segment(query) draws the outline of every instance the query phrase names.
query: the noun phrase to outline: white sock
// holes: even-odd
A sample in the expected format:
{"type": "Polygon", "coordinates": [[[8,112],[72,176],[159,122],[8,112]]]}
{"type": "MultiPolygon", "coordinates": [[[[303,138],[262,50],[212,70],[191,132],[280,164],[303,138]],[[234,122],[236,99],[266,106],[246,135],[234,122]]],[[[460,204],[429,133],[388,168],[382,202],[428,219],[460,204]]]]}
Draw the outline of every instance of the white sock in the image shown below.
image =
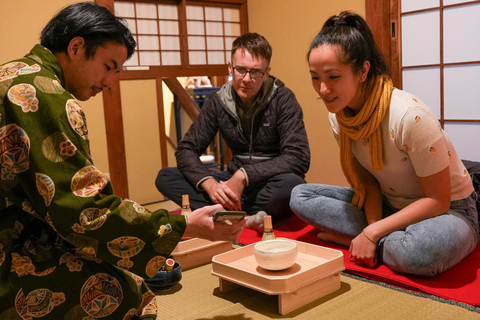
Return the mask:
{"type": "Polygon", "coordinates": [[[264,220],[264,216],[269,215],[264,211],[260,211],[253,215],[248,216],[248,219],[245,225],[246,228],[253,229],[257,230],[263,233],[264,229],[264,225],[263,220],[264,220]]]}

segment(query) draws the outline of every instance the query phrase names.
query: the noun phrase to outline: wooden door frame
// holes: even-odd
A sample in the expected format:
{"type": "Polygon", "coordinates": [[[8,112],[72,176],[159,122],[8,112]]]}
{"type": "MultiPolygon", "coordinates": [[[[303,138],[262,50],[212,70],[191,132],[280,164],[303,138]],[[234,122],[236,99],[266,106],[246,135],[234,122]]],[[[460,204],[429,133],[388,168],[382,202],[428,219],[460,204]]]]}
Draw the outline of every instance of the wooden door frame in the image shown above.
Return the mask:
{"type": "MultiPolygon", "coordinates": [[[[114,193],[123,198],[128,198],[128,181],[126,161],[125,144],[125,140],[121,102],[120,81],[118,75],[110,87],[103,90],[104,117],[106,132],[107,149],[109,168],[110,179],[114,189],[114,193]]],[[[114,5],[114,0],[94,0],[98,3],[107,6],[113,13],[114,5]]]]}
{"type": "Polygon", "coordinates": [[[384,56],[390,67],[391,77],[395,87],[402,88],[401,84],[400,61],[400,33],[398,29],[399,23],[399,19],[398,0],[365,0],[365,5],[366,11],[365,18],[374,35],[376,42],[384,56]]]}

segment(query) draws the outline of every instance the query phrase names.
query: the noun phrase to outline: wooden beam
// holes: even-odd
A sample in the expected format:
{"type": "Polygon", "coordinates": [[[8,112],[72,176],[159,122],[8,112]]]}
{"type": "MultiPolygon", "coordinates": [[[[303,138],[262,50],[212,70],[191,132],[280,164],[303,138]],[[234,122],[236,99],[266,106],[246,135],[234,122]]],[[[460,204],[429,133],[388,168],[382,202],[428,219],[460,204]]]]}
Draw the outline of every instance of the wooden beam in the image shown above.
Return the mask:
{"type": "Polygon", "coordinates": [[[95,0],[96,3],[100,5],[102,5],[106,7],[112,12],[114,12],[114,0],[95,0]]]}
{"type": "Polygon", "coordinates": [[[200,76],[206,75],[213,76],[228,76],[228,68],[226,64],[224,65],[192,66],[187,68],[180,66],[150,66],[143,70],[136,70],[136,67],[132,67],[124,66],[119,75],[121,80],[151,79],[154,79],[160,76],[166,78],[177,77],[200,76]]]}
{"type": "Polygon", "coordinates": [[[128,186],[127,171],[126,156],[124,138],[124,131],[122,110],[121,103],[120,83],[118,79],[110,86],[112,87],[103,90],[103,96],[105,120],[106,134],[108,154],[109,170],[111,181],[114,188],[114,194],[123,198],[128,198],[128,186]]]}
{"type": "Polygon", "coordinates": [[[390,34],[390,5],[389,1],[381,0],[365,0],[366,12],[365,19],[371,30],[374,35],[375,40],[379,48],[387,61],[390,61],[390,34]]]}
{"type": "Polygon", "coordinates": [[[185,111],[191,119],[193,121],[195,121],[199,114],[201,109],[197,106],[194,102],[190,96],[184,88],[176,78],[163,78],[163,80],[169,89],[177,96],[178,100],[182,106],[185,111]]]}
{"type": "Polygon", "coordinates": [[[399,0],[365,0],[366,14],[365,19],[371,30],[374,35],[375,40],[386,60],[389,64],[391,73],[390,75],[396,88],[401,88],[400,59],[400,23],[398,9],[398,4],[399,0]]]}
{"type": "Polygon", "coordinates": [[[162,78],[157,78],[156,81],[157,105],[158,122],[158,126],[160,138],[160,146],[161,156],[162,168],[168,166],[168,162],[167,139],[165,122],[163,98],[163,88],[162,78]]]}
{"type": "Polygon", "coordinates": [[[399,6],[399,0],[390,0],[390,41],[390,59],[391,77],[393,81],[394,86],[400,89],[403,87],[402,81],[401,63],[401,20],[399,6]]]}

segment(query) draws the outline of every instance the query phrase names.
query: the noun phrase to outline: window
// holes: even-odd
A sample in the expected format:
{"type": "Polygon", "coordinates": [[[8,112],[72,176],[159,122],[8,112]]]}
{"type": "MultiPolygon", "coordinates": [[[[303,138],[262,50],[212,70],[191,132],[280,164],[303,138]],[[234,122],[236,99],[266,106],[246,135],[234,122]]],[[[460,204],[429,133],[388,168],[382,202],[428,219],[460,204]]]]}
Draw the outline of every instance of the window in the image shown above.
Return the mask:
{"type": "Polygon", "coordinates": [[[137,49],[134,55],[125,65],[128,66],[149,66],[172,65],[181,65],[180,36],[177,6],[172,4],[162,4],[133,2],[115,1],[115,14],[127,20],[130,29],[137,43],[137,49]]]}
{"type": "Polygon", "coordinates": [[[387,3],[377,0],[366,0],[366,7],[385,8],[382,12],[389,12],[381,17],[367,10],[367,22],[372,26],[377,42],[386,44],[382,48],[391,61],[392,75],[395,84],[404,90],[416,95],[430,106],[452,141],[461,158],[480,161],[480,149],[470,147],[471,137],[480,137],[480,92],[477,87],[480,82],[480,39],[475,33],[480,27],[480,1],[450,0],[393,0],[387,3]],[[378,19],[384,22],[379,24],[378,19]]]}
{"type": "Polygon", "coordinates": [[[207,6],[191,5],[187,5],[186,15],[187,21],[187,29],[189,53],[189,60],[190,64],[226,64],[230,57],[231,45],[235,38],[241,35],[240,20],[240,10],[235,8],[224,8],[207,6]]]}
{"type": "Polygon", "coordinates": [[[114,1],[115,14],[128,22],[131,31],[137,42],[137,49],[134,55],[125,65],[127,70],[147,70],[151,67],[174,66],[184,69],[193,66],[225,65],[230,57],[231,46],[234,39],[244,33],[246,27],[241,18],[245,9],[243,4],[238,1],[234,3],[227,3],[204,1],[184,1],[176,2],[159,0],[154,2],[128,1],[114,1]]]}

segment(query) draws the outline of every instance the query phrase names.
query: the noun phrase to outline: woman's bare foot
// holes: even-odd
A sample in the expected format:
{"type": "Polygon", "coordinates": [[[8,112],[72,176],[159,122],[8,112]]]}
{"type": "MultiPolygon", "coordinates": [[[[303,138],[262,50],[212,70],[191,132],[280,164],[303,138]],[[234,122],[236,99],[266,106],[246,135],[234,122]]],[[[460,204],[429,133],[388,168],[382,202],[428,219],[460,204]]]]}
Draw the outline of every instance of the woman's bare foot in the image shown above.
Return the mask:
{"type": "Polygon", "coordinates": [[[345,237],[335,235],[330,233],[325,232],[321,232],[317,234],[317,237],[321,240],[327,242],[335,243],[343,245],[349,247],[351,243],[352,239],[345,237]]]}

